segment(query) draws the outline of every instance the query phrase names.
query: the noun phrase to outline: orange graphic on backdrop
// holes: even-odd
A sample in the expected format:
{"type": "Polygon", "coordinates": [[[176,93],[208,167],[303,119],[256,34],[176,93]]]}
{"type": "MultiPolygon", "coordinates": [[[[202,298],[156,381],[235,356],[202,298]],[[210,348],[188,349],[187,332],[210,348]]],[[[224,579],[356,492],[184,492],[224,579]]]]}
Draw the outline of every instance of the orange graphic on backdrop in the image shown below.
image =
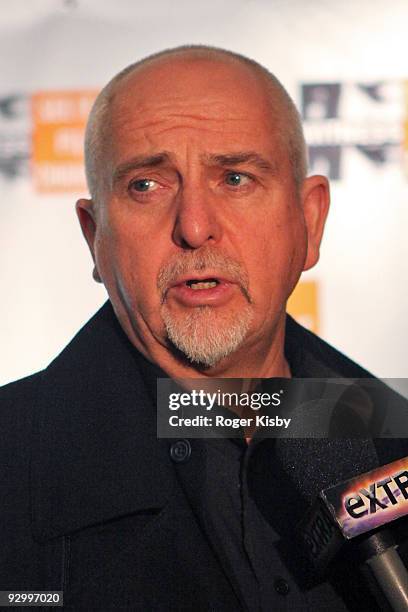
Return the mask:
{"type": "Polygon", "coordinates": [[[297,286],[288,301],[287,310],[299,323],[315,333],[318,333],[319,329],[318,310],[318,287],[316,281],[302,281],[297,286]]]}
{"type": "Polygon", "coordinates": [[[85,191],[86,187],[83,163],[83,144],[85,125],[93,102],[97,94],[96,91],[50,91],[37,93],[32,96],[33,139],[32,144],[32,170],[35,187],[41,193],[85,191]]]}

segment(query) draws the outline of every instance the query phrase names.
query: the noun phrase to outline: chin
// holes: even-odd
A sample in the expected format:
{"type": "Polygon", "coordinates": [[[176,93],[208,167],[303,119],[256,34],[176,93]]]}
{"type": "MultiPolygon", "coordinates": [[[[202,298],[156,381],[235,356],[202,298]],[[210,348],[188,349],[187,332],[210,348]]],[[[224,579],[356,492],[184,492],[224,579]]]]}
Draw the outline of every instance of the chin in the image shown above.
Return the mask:
{"type": "Polygon", "coordinates": [[[236,351],[243,343],[248,333],[253,317],[252,307],[248,306],[236,312],[221,313],[210,306],[201,306],[183,315],[172,313],[164,304],[161,312],[168,339],[178,352],[182,354],[187,361],[199,369],[207,369],[215,367],[224,359],[236,351]]]}

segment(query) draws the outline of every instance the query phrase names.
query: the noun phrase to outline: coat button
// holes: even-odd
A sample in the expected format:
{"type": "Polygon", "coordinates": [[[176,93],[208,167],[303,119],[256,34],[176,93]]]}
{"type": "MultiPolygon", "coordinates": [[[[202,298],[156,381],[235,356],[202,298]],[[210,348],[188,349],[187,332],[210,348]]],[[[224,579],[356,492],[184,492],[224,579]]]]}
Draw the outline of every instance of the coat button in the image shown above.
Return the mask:
{"type": "Polygon", "coordinates": [[[175,442],[171,445],[170,450],[170,456],[173,462],[179,463],[186,462],[190,458],[191,452],[191,446],[189,440],[183,439],[175,442]]]}
{"type": "Polygon", "coordinates": [[[290,589],[289,585],[287,581],[281,577],[277,577],[274,582],[274,587],[276,592],[281,595],[285,596],[289,593],[290,589]]]}

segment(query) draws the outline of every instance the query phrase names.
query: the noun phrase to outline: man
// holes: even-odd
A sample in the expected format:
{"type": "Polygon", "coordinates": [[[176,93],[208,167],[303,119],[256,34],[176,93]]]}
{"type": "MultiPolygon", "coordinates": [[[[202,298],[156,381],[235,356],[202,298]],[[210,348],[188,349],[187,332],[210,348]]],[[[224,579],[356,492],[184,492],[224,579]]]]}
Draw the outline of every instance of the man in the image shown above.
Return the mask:
{"type": "Polygon", "coordinates": [[[159,364],[170,376],[288,376],[289,368],[283,354],[285,304],[302,271],[316,264],[329,198],[327,180],[323,177],[305,177],[305,147],[297,113],[283,88],[262,69],[227,54],[197,51],[165,54],[119,75],[107,88],[93,110],[87,132],[86,161],[92,200],[79,200],[77,207],[81,225],[95,261],[95,275],[106,285],[115,313],[131,342],[143,355],[159,364]],[[186,281],[214,278],[219,284],[212,289],[186,287],[186,281]],[[168,345],[169,339],[189,360],[182,364],[168,345]],[[134,248],[138,242],[145,248],[134,248]]]}
{"type": "Polygon", "coordinates": [[[63,590],[66,609],[198,610],[346,610],[356,601],[361,610],[361,594],[340,580],[307,582],[292,534],[291,508],[274,501],[267,517],[255,499],[269,486],[267,478],[254,494],[250,473],[257,474],[255,440],[247,446],[245,440],[165,440],[156,437],[155,395],[157,378],[215,378],[366,377],[368,373],[292,321],[285,313],[286,302],[302,272],[316,264],[329,202],[328,182],[323,176],[306,177],[305,145],[297,111],[282,85],[259,64],[233,53],[203,46],[166,51],[130,66],[114,78],[98,96],[88,122],[85,147],[86,167],[91,198],[77,201],[77,214],[94,261],[94,278],[105,284],[110,300],[45,371],[3,389],[1,413],[3,484],[1,589],[63,590]]]}

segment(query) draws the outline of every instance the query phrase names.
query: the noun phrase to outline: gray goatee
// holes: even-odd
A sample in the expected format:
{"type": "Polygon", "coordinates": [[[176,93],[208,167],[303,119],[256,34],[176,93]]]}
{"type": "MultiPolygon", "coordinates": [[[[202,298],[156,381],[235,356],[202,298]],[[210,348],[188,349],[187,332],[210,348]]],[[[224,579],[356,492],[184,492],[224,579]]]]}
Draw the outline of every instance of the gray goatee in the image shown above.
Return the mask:
{"type": "Polygon", "coordinates": [[[207,367],[213,367],[222,359],[236,351],[245,339],[253,317],[252,301],[248,289],[248,277],[242,265],[229,257],[208,247],[204,247],[198,251],[187,251],[176,255],[161,269],[158,278],[158,288],[161,294],[161,314],[169,341],[192,362],[207,367]],[[226,307],[220,308],[206,305],[197,307],[182,315],[173,313],[169,308],[166,301],[166,292],[172,282],[185,275],[194,276],[193,272],[202,272],[206,270],[216,270],[217,275],[226,277],[238,285],[248,303],[240,310],[227,311],[226,307]]]}

